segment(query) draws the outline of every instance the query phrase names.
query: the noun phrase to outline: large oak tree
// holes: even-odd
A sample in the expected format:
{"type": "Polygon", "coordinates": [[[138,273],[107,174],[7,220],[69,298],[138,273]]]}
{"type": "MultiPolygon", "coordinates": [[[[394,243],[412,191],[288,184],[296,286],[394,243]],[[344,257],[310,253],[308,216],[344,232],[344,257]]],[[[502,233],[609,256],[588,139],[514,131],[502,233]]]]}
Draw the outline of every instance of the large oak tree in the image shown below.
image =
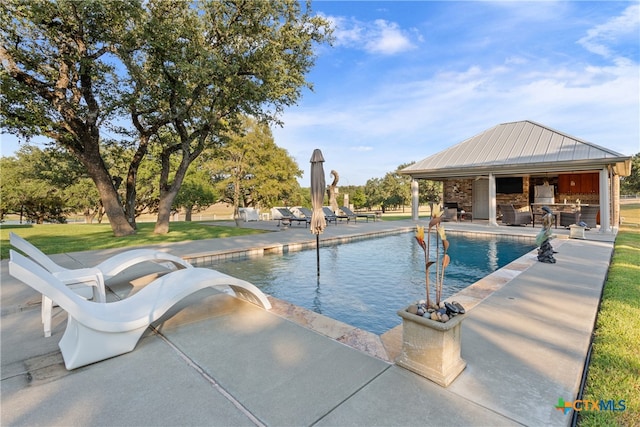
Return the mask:
{"type": "Polygon", "coordinates": [[[243,117],[240,128],[235,132],[230,132],[224,145],[213,152],[213,159],[204,164],[210,171],[217,190],[220,195],[219,201],[231,204],[234,209],[234,217],[238,219],[240,207],[271,207],[284,200],[290,201],[300,189],[297,178],[301,177],[303,172],[286,150],[276,145],[270,129],[265,123],[261,123],[249,117],[243,117]]]}
{"type": "Polygon", "coordinates": [[[237,117],[243,113],[275,123],[282,110],[299,100],[302,89],[312,87],[304,78],[314,63],[314,44],[330,41],[328,21],[311,14],[310,5],[288,0],[259,1],[243,0],[216,1],[212,0],[189,1],[139,0],[118,1],[70,0],[20,2],[9,0],[0,4],[0,48],[2,97],[0,105],[0,127],[25,138],[43,134],[78,157],[95,183],[115,235],[120,236],[135,233],[136,178],[140,165],[155,144],[162,165],[159,179],[160,197],[155,232],[168,232],[171,207],[189,166],[206,148],[223,144],[221,134],[237,124],[237,117]],[[102,156],[101,149],[105,132],[123,146],[134,148],[125,177],[111,176],[102,156]],[[124,202],[118,198],[117,189],[122,184],[126,189],[124,202]]]}

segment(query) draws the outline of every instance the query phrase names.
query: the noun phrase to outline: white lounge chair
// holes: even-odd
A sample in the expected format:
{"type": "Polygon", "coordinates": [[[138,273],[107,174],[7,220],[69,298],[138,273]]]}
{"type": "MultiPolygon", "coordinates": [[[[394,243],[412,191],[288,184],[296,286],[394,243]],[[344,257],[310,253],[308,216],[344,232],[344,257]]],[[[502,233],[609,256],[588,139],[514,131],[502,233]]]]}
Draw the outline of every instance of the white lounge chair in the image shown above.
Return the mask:
{"type": "Polygon", "coordinates": [[[260,214],[258,209],[252,208],[239,208],[239,213],[241,218],[246,222],[255,221],[259,221],[260,219],[260,214]]]}
{"type": "Polygon", "coordinates": [[[264,293],[250,283],[210,269],[200,268],[192,268],[172,272],[155,280],[130,297],[116,302],[104,303],[88,301],[71,290],[53,275],[31,260],[12,250],[10,254],[9,271],[12,276],[55,301],[68,313],[67,327],[59,344],[67,370],[70,370],[132,351],[145,330],[152,323],[157,320],[175,304],[197,291],[208,287],[217,288],[267,309],[272,307],[264,293]]]}
{"type": "MultiPolygon", "coordinates": [[[[85,298],[90,298],[92,294],[95,301],[105,302],[105,282],[132,266],[145,262],[153,262],[171,270],[175,268],[192,268],[191,264],[181,258],[165,252],[151,249],[139,249],[129,250],[116,255],[91,268],[68,269],[57,264],[35,246],[11,231],[10,233],[10,242],[13,247],[21,251],[47,270],[63,283],[85,298]]],[[[43,294],[41,313],[45,337],[49,337],[51,333],[51,317],[53,302],[43,294]]]]}

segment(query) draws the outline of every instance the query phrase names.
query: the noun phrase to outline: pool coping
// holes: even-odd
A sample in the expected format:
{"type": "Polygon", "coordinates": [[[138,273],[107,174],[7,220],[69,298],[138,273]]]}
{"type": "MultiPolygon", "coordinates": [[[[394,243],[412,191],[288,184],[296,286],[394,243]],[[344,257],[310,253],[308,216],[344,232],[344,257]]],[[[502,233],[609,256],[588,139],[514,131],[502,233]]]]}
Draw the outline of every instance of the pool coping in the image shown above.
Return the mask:
{"type": "MultiPolygon", "coordinates": [[[[196,267],[205,266],[217,261],[231,259],[258,257],[270,254],[284,254],[290,252],[312,249],[316,247],[316,239],[312,239],[295,242],[275,243],[253,246],[254,247],[235,249],[226,249],[214,251],[192,254],[182,257],[196,267]]],[[[340,244],[369,239],[408,232],[414,229],[414,227],[401,227],[396,229],[371,232],[349,235],[324,238],[319,242],[321,247],[326,247],[336,244],[340,244]]]]}
{"type": "MultiPolygon", "coordinates": [[[[268,296],[272,306],[271,312],[308,329],[388,363],[393,363],[400,353],[402,342],[402,323],[380,335],[364,330],[274,297],[268,296]]],[[[537,262],[536,248],[488,275],[446,299],[446,301],[459,301],[468,313],[494,293],[502,288],[537,262]]],[[[312,249],[316,247],[316,239],[310,239],[297,242],[267,244],[241,249],[222,250],[192,254],[184,258],[195,266],[205,267],[219,260],[258,257],[270,254],[282,254],[295,251],[312,249]]],[[[405,233],[415,230],[415,225],[393,229],[320,239],[320,247],[323,247],[397,234],[405,233]]],[[[448,229],[447,233],[454,235],[473,235],[482,238],[497,236],[506,239],[534,241],[536,236],[513,233],[504,233],[504,230],[488,231],[456,230],[448,229]]],[[[555,246],[559,246],[568,238],[556,235],[555,246]]]]}

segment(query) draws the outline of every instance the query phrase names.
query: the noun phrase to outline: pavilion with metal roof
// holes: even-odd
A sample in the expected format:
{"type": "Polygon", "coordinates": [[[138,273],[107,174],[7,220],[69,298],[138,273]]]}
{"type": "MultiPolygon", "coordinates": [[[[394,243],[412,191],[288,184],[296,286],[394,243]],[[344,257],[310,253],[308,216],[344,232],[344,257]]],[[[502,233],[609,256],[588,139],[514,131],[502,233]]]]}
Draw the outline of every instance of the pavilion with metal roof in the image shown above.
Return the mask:
{"type": "MultiPolygon", "coordinates": [[[[457,202],[466,209],[473,212],[473,218],[488,219],[490,225],[497,225],[496,208],[498,204],[507,203],[529,206],[534,203],[534,188],[551,183],[554,189],[555,201],[567,203],[591,203],[600,205],[600,232],[610,232],[612,226],[616,227],[619,219],[619,177],[630,175],[632,158],[528,120],[500,124],[463,141],[449,148],[415,163],[399,172],[413,177],[413,204],[417,206],[417,180],[424,179],[444,182],[443,202],[457,202]]],[[[417,220],[417,208],[413,213],[417,220]]]]}

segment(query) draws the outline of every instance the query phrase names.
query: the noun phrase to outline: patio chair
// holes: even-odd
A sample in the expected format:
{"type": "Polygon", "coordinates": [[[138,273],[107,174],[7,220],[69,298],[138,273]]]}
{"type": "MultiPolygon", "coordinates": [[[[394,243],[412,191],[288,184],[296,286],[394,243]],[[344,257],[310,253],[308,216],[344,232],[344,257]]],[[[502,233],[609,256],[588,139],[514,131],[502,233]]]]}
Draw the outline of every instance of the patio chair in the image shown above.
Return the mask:
{"type": "Polygon", "coordinates": [[[306,218],[296,216],[290,209],[286,208],[277,208],[277,211],[281,214],[281,218],[278,219],[278,227],[282,223],[285,225],[289,224],[293,224],[293,222],[297,222],[298,224],[303,223],[305,224],[305,228],[310,224],[311,218],[306,218]]]}
{"type": "Polygon", "coordinates": [[[560,226],[567,228],[572,225],[574,224],[578,224],[580,221],[580,214],[579,210],[574,212],[560,212],[560,226]]]}
{"type": "Polygon", "coordinates": [[[305,218],[311,219],[312,215],[312,213],[311,209],[304,207],[300,207],[298,208],[297,208],[304,217],[305,218]]]}
{"type": "MultiPolygon", "coordinates": [[[[191,264],[181,258],[162,251],[149,249],[139,249],[129,250],[116,255],[90,268],[68,269],[57,264],[35,246],[11,231],[10,234],[10,244],[28,256],[52,274],[63,283],[85,298],[92,298],[99,302],[105,302],[105,282],[132,266],[146,262],[153,262],[165,269],[172,270],[176,268],[192,268],[191,264]]],[[[41,315],[44,328],[44,336],[48,338],[51,334],[51,320],[53,301],[43,294],[42,298],[41,315]]]]}
{"type": "Polygon", "coordinates": [[[501,204],[500,209],[502,213],[502,223],[509,225],[526,225],[532,223],[532,217],[530,209],[525,211],[518,210],[511,204],[506,205],[501,204]]]}
{"type": "Polygon", "coordinates": [[[343,213],[344,214],[351,217],[357,222],[357,218],[366,218],[367,223],[370,218],[372,218],[375,223],[376,217],[376,215],[372,213],[355,213],[345,206],[341,206],[340,209],[343,213]]]}
{"type": "Polygon", "coordinates": [[[445,202],[443,205],[443,220],[446,221],[452,221],[452,220],[457,222],[459,218],[459,213],[463,210],[459,206],[457,202],[445,202]]]}
{"type": "Polygon", "coordinates": [[[587,224],[587,229],[593,228],[597,228],[597,216],[599,212],[599,205],[591,205],[587,206],[580,206],[580,221],[587,224]]]}
{"type": "Polygon", "coordinates": [[[255,221],[259,221],[260,217],[259,210],[254,208],[239,208],[239,214],[241,219],[245,222],[255,221]]]}
{"type": "Polygon", "coordinates": [[[327,223],[335,222],[333,223],[337,225],[337,221],[339,218],[342,219],[347,219],[348,222],[348,217],[344,216],[339,216],[334,213],[331,209],[325,206],[324,208],[323,206],[323,211],[325,215],[325,219],[327,223]]]}
{"type": "Polygon", "coordinates": [[[71,290],[61,281],[35,262],[13,250],[10,250],[9,273],[14,277],[55,301],[68,313],[67,325],[63,336],[59,344],[66,368],[70,370],[132,351],[147,327],[160,318],[173,306],[186,297],[202,289],[215,288],[253,303],[267,309],[271,308],[270,302],[260,290],[250,283],[210,269],[200,268],[191,268],[172,272],[153,281],[131,297],[111,303],[88,301],[71,290]]]}
{"type": "MultiPolygon", "coordinates": [[[[323,207],[323,212],[325,215],[325,221],[329,223],[333,221],[333,222],[338,223],[336,222],[338,218],[337,216],[333,214],[329,208],[325,207],[323,207]]],[[[312,212],[309,208],[305,208],[301,207],[297,209],[310,221],[312,217],[312,212]]]]}

